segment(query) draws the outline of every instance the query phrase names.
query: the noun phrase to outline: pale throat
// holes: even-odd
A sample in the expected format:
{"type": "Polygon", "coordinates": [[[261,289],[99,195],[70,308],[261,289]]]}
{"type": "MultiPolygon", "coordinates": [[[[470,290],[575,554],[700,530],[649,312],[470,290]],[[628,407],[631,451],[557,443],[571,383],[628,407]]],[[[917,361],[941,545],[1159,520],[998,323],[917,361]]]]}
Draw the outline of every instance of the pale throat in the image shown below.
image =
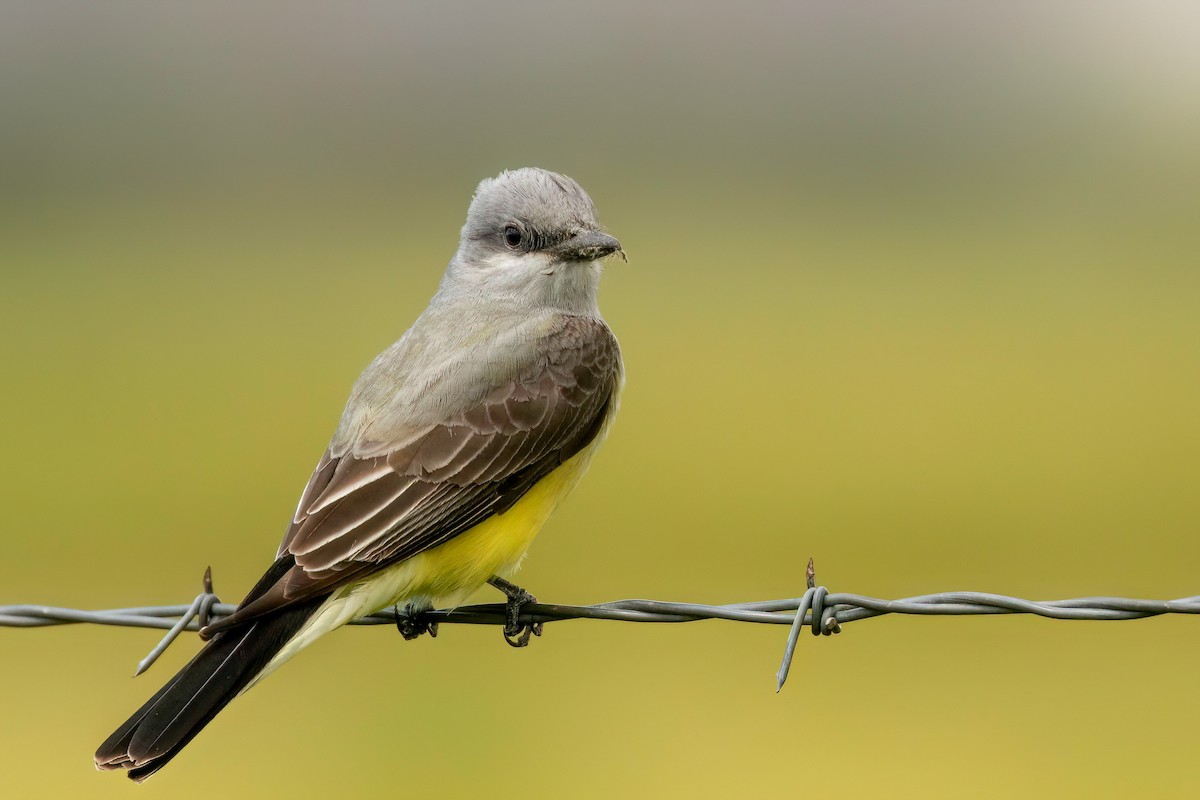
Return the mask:
{"type": "Polygon", "coordinates": [[[599,316],[598,291],[602,269],[599,261],[583,262],[555,261],[542,253],[514,253],[500,252],[485,258],[484,267],[471,276],[480,290],[516,300],[536,307],[553,308],[574,314],[599,316]]]}

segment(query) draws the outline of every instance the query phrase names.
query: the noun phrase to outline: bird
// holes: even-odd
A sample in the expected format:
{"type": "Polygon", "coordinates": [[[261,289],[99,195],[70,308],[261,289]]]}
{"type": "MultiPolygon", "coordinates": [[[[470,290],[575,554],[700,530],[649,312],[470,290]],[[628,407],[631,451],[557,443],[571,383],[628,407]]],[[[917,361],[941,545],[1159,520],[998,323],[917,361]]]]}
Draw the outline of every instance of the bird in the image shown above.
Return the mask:
{"type": "Polygon", "coordinates": [[[539,628],[519,618],[534,596],[509,581],[551,512],[582,478],[614,419],[625,379],[618,342],[599,312],[598,293],[604,258],[625,253],[620,242],[601,228],[593,201],[575,180],[549,170],[522,167],[479,182],[470,204],[457,248],[431,301],[403,336],[374,359],[355,383],[332,438],[301,495],[274,561],[232,614],[209,623],[200,632],[206,642],[196,655],[96,750],[95,763],[100,770],[122,770],[139,783],[163,768],[230,702],[325,633],[384,608],[405,604],[409,620],[401,630],[408,639],[430,629],[418,614],[440,602],[453,605],[487,583],[506,593],[504,639],[522,647],[539,628]]]}

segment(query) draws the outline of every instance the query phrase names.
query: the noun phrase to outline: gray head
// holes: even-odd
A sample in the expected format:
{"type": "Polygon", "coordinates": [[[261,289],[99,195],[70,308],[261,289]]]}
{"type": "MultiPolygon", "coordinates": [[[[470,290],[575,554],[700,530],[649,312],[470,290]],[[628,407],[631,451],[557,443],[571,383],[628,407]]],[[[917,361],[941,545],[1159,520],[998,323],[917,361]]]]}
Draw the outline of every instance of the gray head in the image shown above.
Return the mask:
{"type": "Polygon", "coordinates": [[[505,172],[479,183],[461,233],[460,247],[450,265],[439,294],[454,295],[468,289],[473,295],[498,300],[516,300],[525,304],[553,306],[573,311],[594,311],[600,270],[599,259],[622,250],[619,241],[601,231],[594,205],[584,190],[570,177],[537,168],[524,168],[505,172]]]}

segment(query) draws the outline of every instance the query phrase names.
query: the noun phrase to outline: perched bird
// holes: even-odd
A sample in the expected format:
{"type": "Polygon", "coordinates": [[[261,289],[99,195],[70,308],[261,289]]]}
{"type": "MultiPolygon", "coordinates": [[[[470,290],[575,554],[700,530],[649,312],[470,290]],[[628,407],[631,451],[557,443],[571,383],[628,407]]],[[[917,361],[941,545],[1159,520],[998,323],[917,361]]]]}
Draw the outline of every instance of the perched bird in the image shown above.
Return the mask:
{"type": "Polygon", "coordinates": [[[486,581],[507,594],[505,637],[514,645],[527,644],[531,626],[520,624],[520,608],[534,598],[506,580],[516,571],[533,539],[560,500],[576,485],[606,434],[617,407],[624,372],[618,344],[599,312],[597,298],[602,258],[622,251],[619,241],[601,231],[591,199],[573,179],[548,171],[525,167],[480,182],[468,211],[459,246],[431,302],[409,330],[371,363],[354,386],[334,436],[304,490],[274,562],[233,613],[200,631],[207,643],[191,661],[100,746],[94,758],[98,769],[124,769],[139,783],[169,762],[225,705],[320,636],[348,622],[394,604],[427,611],[435,600],[455,604],[486,581]]]}

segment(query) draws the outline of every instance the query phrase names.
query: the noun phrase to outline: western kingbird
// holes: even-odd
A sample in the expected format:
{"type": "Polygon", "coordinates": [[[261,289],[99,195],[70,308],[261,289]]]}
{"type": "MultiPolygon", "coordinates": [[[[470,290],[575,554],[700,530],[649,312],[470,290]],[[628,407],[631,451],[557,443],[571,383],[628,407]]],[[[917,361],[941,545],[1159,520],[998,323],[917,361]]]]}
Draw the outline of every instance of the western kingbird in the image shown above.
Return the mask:
{"type": "Polygon", "coordinates": [[[225,705],[320,636],[348,622],[396,604],[427,610],[435,600],[455,604],[487,581],[508,595],[506,638],[518,645],[528,642],[529,629],[519,623],[520,606],[534,598],[508,582],[551,511],[581,478],[613,419],[624,377],[619,347],[597,308],[601,258],[623,252],[619,241],[601,231],[591,199],[573,179],[548,171],[525,167],[480,182],[470,206],[458,249],[426,310],[397,342],[380,354],[357,380],[330,444],[304,490],[274,562],[233,613],[200,631],[207,644],[183,669],[101,745],[94,758],[98,769],[124,769],[139,783],[169,762],[225,705]]]}

